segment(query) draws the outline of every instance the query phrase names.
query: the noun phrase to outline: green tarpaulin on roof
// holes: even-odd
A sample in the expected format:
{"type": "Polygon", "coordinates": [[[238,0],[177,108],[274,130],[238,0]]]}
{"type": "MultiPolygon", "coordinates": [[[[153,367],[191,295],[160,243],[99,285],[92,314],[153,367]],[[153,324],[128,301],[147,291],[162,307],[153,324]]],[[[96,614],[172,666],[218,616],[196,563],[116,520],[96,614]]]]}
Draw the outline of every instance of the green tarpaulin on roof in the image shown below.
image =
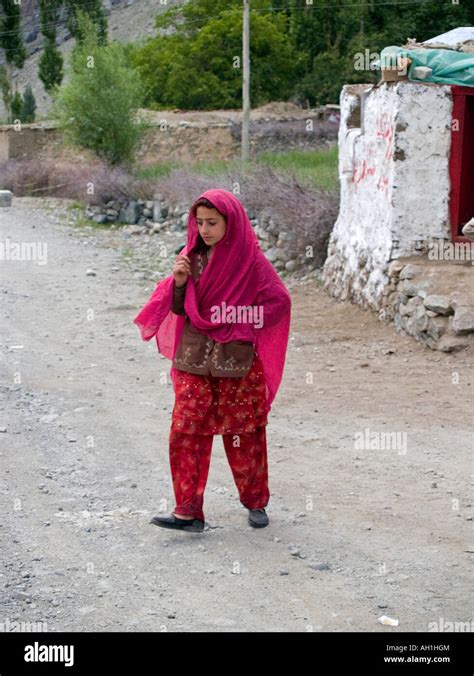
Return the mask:
{"type": "Polygon", "coordinates": [[[379,68],[381,63],[384,68],[391,67],[396,67],[398,57],[409,57],[412,61],[407,72],[408,79],[417,82],[429,82],[474,87],[474,54],[447,49],[424,48],[410,49],[394,46],[390,46],[382,49],[381,58],[377,64],[379,68]],[[416,67],[426,67],[432,69],[431,73],[422,78],[415,77],[413,72],[416,67]]]}

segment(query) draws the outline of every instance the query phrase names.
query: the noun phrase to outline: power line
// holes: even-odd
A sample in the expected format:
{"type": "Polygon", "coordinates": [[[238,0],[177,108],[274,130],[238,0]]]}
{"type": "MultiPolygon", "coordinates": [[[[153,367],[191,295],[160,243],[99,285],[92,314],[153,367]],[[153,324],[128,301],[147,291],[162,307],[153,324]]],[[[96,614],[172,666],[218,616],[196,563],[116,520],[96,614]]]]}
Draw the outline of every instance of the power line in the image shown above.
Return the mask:
{"type": "MultiPolygon", "coordinates": [[[[96,5],[96,3],[94,2],[89,2],[78,6],[78,10],[91,6],[96,5]]],[[[0,20],[5,19],[11,18],[15,18],[19,15],[12,15],[0,14],[0,20]]],[[[60,12],[64,9],[65,5],[61,6],[56,9],[60,12]]],[[[20,16],[24,16],[21,13],[20,11],[20,16]]],[[[104,8],[103,7],[104,11],[108,11],[104,8]]]]}
{"type": "MultiPolygon", "coordinates": [[[[218,14],[211,17],[207,16],[200,19],[186,19],[180,24],[174,21],[174,27],[182,25],[183,27],[201,25],[213,19],[224,18],[225,13],[234,10],[239,10],[238,5],[224,10],[218,14]]],[[[374,9],[378,6],[393,6],[420,5],[433,3],[440,0],[375,0],[377,4],[374,9]]],[[[307,11],[308,9],[321,11],[327,9],[352,8],[362,8],[361,4],[337,4],[311,5],[295,7],[290,11],[298,10],[307,11]]],[[[279,7],[272,7],[265,9],[251,9],[250,13],[263,14],[277,12],[286,13],[287,9],[279,7]]],[[[63,28],[69,17],[65,17],[59,21],[46,24],[40,28],[49,28],[63,26],[63,28]]],[[[0,37],[17,33],[17,31],[13,30],[11,31],[0,31],[0,37]]],[[[3,52],[13,52],[22,50],[17,48],[2,49],[3,52]]],[[[81,8],[94,5],[96,3],[87,3],[79,7],[81,8]]],[[[452,5],[451,0],[445,0],[447,4],[452,5]]],[[[175,19],[183,19],[184,17],[178,15],[175,19]]],[[[152,39],[163,36],[155,35],[152,39]]]]}
{"type": "MultiPolygon", "coordinates": [[[[309,5],[291,8],[290,11],[295,11],[313,9],[317,10],[348,7],[354,7],[361,8],[365,7],[360,3],[341,4],[309,5]]],[[[398,6],[410,4],[417,5],[425,3],[439,3],[439,0],[375,0],[376,4],[372,9],[376,9],[379,5],[389,5],[398,6]]],[[[287,12],[289,8],[274,7],[276,8],[258,9],[252,9],[251,11],[256,13],[279,12],[287,12]]],[[[452,0],[445,0],[446,4],[453,5],[452,0]]]]}
{"type": "MultiPolygon", "coordinates": [[[[64,26],[65,22],[67,21],[69,17],[64,19],[57,22],[53,22],[45,24],[40,26],[42,29],[47,28],[57,27],[60,26],[64,26]]],[[[21,25],[18,30],[4,31],[0,31],[0,36],[7,35],[9,35],[17,33],[22,30],[21,25]]]]}
{"type": "MultiPolygon", "coordinates": [[[[291,8],[291,12],[296,11],[321,10],[353,7],[358,8],[364,7],[359,3],[353,3],[349,4],[333,3],[335,4],[313,5],[308,5],[291,8]]],[[[419,5],[431,3],[439,3],[439,0],[374,0],[377,4],[372,8],[376,10],[378,6],[390,6],[419,5]]],[[[226,12],[240,9],[237,5],[224,10],[213,16],[208,16],[197,19],[184,19],[183,26],[199,25],[213,19],[222,18],[226,12]]],[[[289,8],[273,7],[263,9],[251,9],[250,13],[262,14],[276,12],[286,13],[289,8]]],[[[65,17],[55,22],[47,23],[44,27],[51,27],[63,25],[69,17],[65,17]]],[[[96,6],[95,2],[79,5],[78,9],[82,9],[89,6],[96,6]]],[[[0,36],[14,33],[17,31],[0,31],[0,36]]],[[[454,6],[451,0],[445,0],[445,3],[454,6]]],[[[183,19],[183,15],[177,15],[175,19],[183,19]]],[[[0,20],[4,18],[9,18],[9,15],[0,16],[0,20]]],[[[11,18],[17,15],[10,15],[11,18]]],[[[160,17],[160,14],[155,15],[160,17]]]]}

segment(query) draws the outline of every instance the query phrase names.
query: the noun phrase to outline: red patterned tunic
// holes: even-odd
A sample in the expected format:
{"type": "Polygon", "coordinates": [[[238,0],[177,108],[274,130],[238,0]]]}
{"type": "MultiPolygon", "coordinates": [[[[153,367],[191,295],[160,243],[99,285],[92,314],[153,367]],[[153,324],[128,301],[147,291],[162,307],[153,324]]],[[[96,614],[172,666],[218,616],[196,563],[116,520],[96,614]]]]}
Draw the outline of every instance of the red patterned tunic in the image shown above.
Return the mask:
{"type": "Polygon", "coordinates": [[[173,408],[171,430],[191,434],[241,434],[247,432],[254,432],[256,428],[267,424],[267,417],[265,413],[266,393],[263,365],[256,353],[252,365],[248,373],[242,378],[192,374],[184,371],[177,371],[175,404],[173,408]]]}

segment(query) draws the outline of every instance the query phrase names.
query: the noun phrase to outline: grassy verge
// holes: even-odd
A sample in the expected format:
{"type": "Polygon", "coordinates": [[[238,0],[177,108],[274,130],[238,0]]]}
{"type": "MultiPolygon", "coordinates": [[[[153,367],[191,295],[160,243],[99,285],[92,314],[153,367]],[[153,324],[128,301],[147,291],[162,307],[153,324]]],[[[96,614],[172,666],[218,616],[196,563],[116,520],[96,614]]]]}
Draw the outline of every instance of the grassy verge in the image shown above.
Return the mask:
{"type": "Polygon", "coordinates": [[[90,227],[96,229],[110,229],[111,223],[99,223],[85,216],[83,212],[84,206],[77,202],[72,204],[67,207],[67,209],[75,219],[71,223],[67,222],[72,227],[79,228],[90,227]]]}
{"type": "Polygon", "coordinates": [[[282,153],[267,153],[260,156],[259,161],[270,166],[275,170],[290,171],[295,174],[298,179],[318,187],[334,192],[338,191],[338,173],[337,169],[338,155],[338,151],[337,147],[327,149],[316,152],[293,150],[282,153]]]}
{"type": "MultiPolygon", "coordinates": [[[[334,192],[338,192],[338,175],[337,171],[338,151],[337,147],[316,151],[307,151],[293,150],[281,153],[262,153],[257,160],[249,160],[245,165],[252,166],[263,164],[269,166],[278,171],[292,173],[301,181],[313,186],[334,192]]],[[[209,176],[217,175],[242,169],[242,163],[238,160],[225,161],[220,160],[211,162],[198,162],[192,165],[176,162],[169,162],[157,164],[146,168],[137,168],[135,174],[139,178],[154,179],[168,176],[174,169],[187,168],[198,174],[209,176]]]]}

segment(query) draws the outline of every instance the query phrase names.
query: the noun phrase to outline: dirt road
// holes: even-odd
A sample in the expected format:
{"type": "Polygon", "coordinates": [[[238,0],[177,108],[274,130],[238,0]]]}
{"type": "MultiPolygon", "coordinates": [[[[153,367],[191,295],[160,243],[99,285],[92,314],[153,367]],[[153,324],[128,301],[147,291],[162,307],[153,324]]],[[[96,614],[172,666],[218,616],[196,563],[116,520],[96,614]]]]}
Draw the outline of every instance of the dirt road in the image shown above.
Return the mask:
{"type": "MultiPolygon", "coordinates": [[[[270,478],[269,527],[250,529],[226,460],[221,437],[215,438],[204,508],[210,528],[201,534],[167,532],[149,524],[150,516],[174,507],[166,446],[173,400],[168,361],[159,357],[155,342],[143,343],[132,320],[154,288],[139,265],[150,243],[144,238],[124,238],[123,232],[73,227],[61,202],[22,198],[0,211],[1,241],[47,243],[47,262],[1,260],[2,333],[0,446],[1,480],[1,622],[46,622],[49,631],[231,631],[427,631],[444,622],[472,622],[468,569],[472,553],[472,490],[469,455],[472,443],[472,365],[468,353],[446,354],[428,350],[379,321],[371,312],[330,299],[315,281],[287,283],[293,297],[292,329],[284,378],[270,415],[268,442],[270,478]],[[378,620],[383,614],[399,620],[399,627],[382,626],[378,620]],[[393,444],[383,444],[389,432],[393,444]]],[[[181,233],[173,233],[176,245],[184,242],[181,233]]]]}

